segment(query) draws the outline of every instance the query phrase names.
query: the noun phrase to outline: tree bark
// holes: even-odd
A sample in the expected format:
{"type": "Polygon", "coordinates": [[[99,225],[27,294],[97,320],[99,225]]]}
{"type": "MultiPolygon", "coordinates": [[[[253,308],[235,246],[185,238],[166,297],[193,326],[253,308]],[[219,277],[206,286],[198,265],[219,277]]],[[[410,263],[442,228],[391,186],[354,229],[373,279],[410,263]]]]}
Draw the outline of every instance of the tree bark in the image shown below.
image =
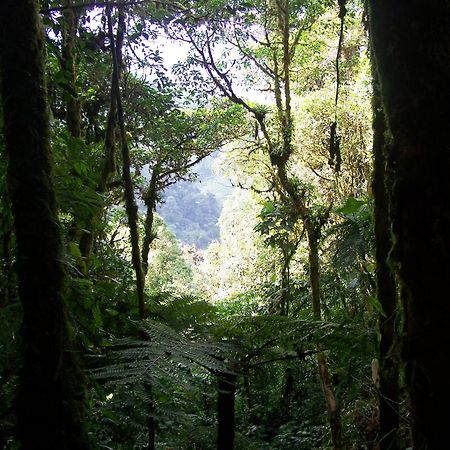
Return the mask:
{"type": "Polygon", "coordinates": [[[153,170],[149,184],[144,196],[144,201],[146,205],[147,209],[145,221],[145,234],[142,249],[142,262],[144,275],[147,275],[148,269],[148,257],[151,244],[155,238],[155,235],[153,231],[154,215],[157,197],[157,184],[159,176],[159,170],[157,166],[153,170]]]}
{"type": "Polygon", "coordinates": [[[74,52],[77,28],[78,26],[78,18],[75,11],[71,8],[73,5],[73,0],[64,0],[63,3],[63,17],[64,19],[62,33],[62,44],[60,64],[65,74],[69,76],[69,80],[70,93],[68,93],[66,102],[67,106],[66,117],[67,127],[71,135],[75,138],[80,138],[81,134],[81,105],[77,93],[76,81],[75,58],[74,52]]]}
{"type": "Polygon", "coordinates": [[[399,0],[395,2],[384,0],[371,0],[370,5],[370,22],[373,48],[381,84],[382,98],[389,130],[393,137],[389,152],[388,164],[392,180],[391,207],[392,227],[395,239],[393,257],[396,262],[401,288],[405,328],[402,353],[405,364],[405,378],[411,401],[414,447],[420,449],[440,449],[448,439],[447,415],[440,411],[447,410],[450,399],[450,379],[445,368],[450,366],[450,336],[447,329],[450,322],[450,304],[445,294],[450,276],[450,185],[448,178],[450,171],[450,140],[448,134],[450,119],[450,65],[448,57],[450,50],[450,3],[436,0],[425,3],[418,0],[399,0]]]}
{"type": "MultiPolygon", "coordinates": [[[[111,57],[117,62],[113,64],[111,79],[110,100],[110,106],[107,119],[104,141],[105,154],[97,188],[98,194],[106,194],[108,182],[116,170],[116,148],[117,144],[116,139],[118,114],[117,97],[114,85],[117,78],[120,86],[123,70],[123,61],[122,50],[125,34],[125,14],[122,8],[118,8],[118,23],[117,32],[115,38],[111,29],[109,39],[114,42],[114,46],[111,46],[111,57]]],[[[79,245],[81,255],[87,260],[91,253],[95,237],[95,214],[86,225],[86,229],[81,236],[79,245]]],[[[97,218],[101,218],[103,213],[103,207],[97,214],[97,218]]]]}
{"type": "Polygon", "coordinates": [[[138,210],[135,199],[134,192],[134,188],[131,173],[131,161],[127,135],[126,134],[124,112],[121,98],[119,72],[119,63],[115,46],[115,41],[112,28],[112,24],[110,12],[108,12],[108,23],[110,42],[113,58],[113,71],[115,75],[112,81],[112,86],[117,107],[117,120],[120,136],[120,141],[122,160],[122,175],[125,191],[125,206],[127,215],[132,255],[132,264],[135,272],[136,280],[136,287],[138,302],[139,316],[140,320],[145,320],[145,310],[144,286],[145,287],[144,275],[142,267],[139,238],[138,221],[138,210]]]}
{"type": "Polygon", "coordinates": [[[397,316],[398,300],[395,276],[388,262],[389,254],[393,246],[389,217],[389,201],[386,183],[386,140],[385,135],[387,131],[384,113],[380,95],[380,88],[376,71],[373,71],[374,75],[373,86],[373,125],[374,139],[373,143],[374,163],[373,183],[372,184],[374,200],[374,226],[376,246],[376,275],[377,297],[384,313],[379,317],[379,329],[381,337],[379,352],[380,367],[379,374],[379,440],[380,450],[395,450],[399,448],[398,442],[399,416],[399,359],[395,327],[397,316]]]}
{"type": "Polygon", "coordinates": [[[235,430],[235,401],[236,379],[236,375],[228,373],[223,373],[218,376],[218,425],[217,448],[219,450],[233,450],[234,446],[235,430]]]}
{"type": "Polygon", "coordinates": [[[4,116],[4,136],[9,163],[8,170],[9,191],[12,207],[17,244],[17,268],[19,287],[19,296],[23,307],[22,338],[23,362],[16,405],[18,425],[17,437],[22,449],[29,450],[40,448],[64,450],[88,449],[88,445],[83,429],[83,379],[73,347],[63,296],[65,276],[62,260],[62,246],[51,174],[49,119],[44,62],[44,37],[38,14],[38,2],[33,0],[4,0],[0,17],[0,60],[1,98],[4,116]]]}
{"type": "MultiPolygon", "coordinates": [[[[112,94],[115,98],[115,103],[117,110],[117,121],[120,137],[120,144],[122,159],[122,178],[124,183],[125,195],[125,206],[127,215],[130,238],[132,257],[132,264],[135,272],[136,280],[136,289],[139,314],[139,318],[142,322],[146,318],[144,289],[145,287],[145,277],[142,264],[139,238],[138,219],[138,209],[135,201],[133,180],[131,174],[131,161],[127,135],[125,127],[125,120],[121,94],[120,89],[120,67],[123,63],[119,57],[122,54],[116,51],[116,43],[114,37],[110,11],[108,10],[107,15],[111,49],[113,57],[113,65],[112,94]]],[[[152,386],[150,382],[145,382],[144,386],[147,391],[149,398],[147,406],[148,414],[146,422],[147,426],[147,450],[154,450],[155,446],[156,424],[153,416],[154,408],[152,386]]],[[[119,23],[122,39],[125,31],[125,24],[122,13],[122,19],[119,23]]],[[[122,41],[118,43],[122,46],[122,41]]]]}
{"type": "MultiPolygon", "coordinates": [[[[342,449],[342,428],[340,414],[340,409],[334,393],[331,378],[329,372],[325,354],[321,351],[317,356],[318,365],[322,388],[327,409],[328,420],[329,422],[333,449],[338,450],[342,449]]],[[[308,239],[309,253],[309,275],[311,287],[312,307],[314,320],[318,321],[322,320],[322,314],[320,284],[320,266],[318,241],[319,237],[320,225],[315,225],[309,218],[304,221],[308,239]]],[[[317,350],[321,350],[319,344],[317,350]]]]}

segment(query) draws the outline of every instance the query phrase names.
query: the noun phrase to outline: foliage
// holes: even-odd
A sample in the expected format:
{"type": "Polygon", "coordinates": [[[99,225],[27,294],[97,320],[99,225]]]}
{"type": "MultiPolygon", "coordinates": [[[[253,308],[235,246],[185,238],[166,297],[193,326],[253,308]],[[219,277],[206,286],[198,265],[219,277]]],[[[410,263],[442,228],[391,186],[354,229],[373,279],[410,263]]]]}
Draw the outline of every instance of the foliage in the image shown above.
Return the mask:
{"type": "Polygon", "coordinates": [[[155,227],[156,239],[149,255],[149,268],[147,276],[148,280],[147,286],[149,290],[155,292],[174,291],[187,293],[192,292],[199,288],[195,286],[191,267],[185,259],[174,234],[169,230],[164,222],[157,216],[155,223],[155,227]]]}
{"type": "Polygon", "coordinates": [[[256,224],[256,218],[258,207],[253,198],[248,192],[236,189],[232,196],[225,201],[221,216],[219,220],[220,226],[220,241],[209,246],[204,255],[204,260],[199,269],[204,272],[209,280],[209,291],[212,296],[219,299],[233,296],[239,293],[250,291],[267,282],[271,279],[272,275],[268,267],[275,263],[273,252],[264,246],[262,240],[255,235],[253,229],[256,224]]]}
{"type": "Polygon", "coordinates": [[[202,249],[206,249],[211,242],[219,240],[219,230],[217,224],[219,216],[219,205],[215,197],[212,193],[205,194],[201,192],[199,188],[192,184],[185,182],[175,185],[165,193],[164,202],[160,210],[161,214],[167,222],[169,226],[179,240],[187,244],[191,244],[202,249]]]}
{"type": "MultiPolygon", "coordinates": [[[[93,448],[127,450],[147,446],[147,419],[152,416],[157,422],[157,448],[216,449],[217,374],[229,373],[237,376],[235,398],[236,450],[330,448],[329,426],[318,376],[317,353],[326,355],[344,429],[344,448],[367,448],[375,439],[378,391],[371,378],[371,365],[378,348],[377,320],[384,314],[376,294],[371,192],[368,186],[371,169],[371,130],[369,61],[359,2],[348,2],[337,84],[336,62],[340,22],[335,2],[314,0],[285,0],[278,2],[233,0],[183,1],[133,2],[121,8],[126,27],[121,61],[120,94],[124,104],[125,134],[131,153],[131,170],[139,211],[140,239],[150,238],[145,289],[145,321],[139,315],[121,173],[120,134],[116,122],[110,135],[114,155],[104,188],[100,187],[107,165],[107,142],[115,109],[111,97],[111,43],[104,6],[78,8],[73,53],[73,74],[62,65],[66,19],[57,1],[41,1],[42,8],[57,8],[44,14],[52,132],[53,174],[64,243],[63,263],[68,276],[65,297],[72,326],[88,365],[88,427],[94,439],[93,448]],[[307,238],[307,224],[316,226],[321,294],[321,321],[311,313],[310,251],[307,238]],[[339,172],[330,161],[330,127],[335,121],[341,160],[339,172]],[[74,136],[68,128],[69,103],[79,101],[80,136],[74,136]],[[175,47],[186,48],[187,56],[169,68],[163,57],[175,47]],[[86,253],[81,241],[89,235],[93,245],[86,253]]],[[[0,402],[0,445],[13,442],[14,415],[12,411],[20,361],[19,332],[22,319],[17,297],[15,234],[9,204],[2,136],[0,132],[0,382],[4,388],[0,402]]],[[[119,7],[111,7],[113,32],[119,40],[119,7]]]]}

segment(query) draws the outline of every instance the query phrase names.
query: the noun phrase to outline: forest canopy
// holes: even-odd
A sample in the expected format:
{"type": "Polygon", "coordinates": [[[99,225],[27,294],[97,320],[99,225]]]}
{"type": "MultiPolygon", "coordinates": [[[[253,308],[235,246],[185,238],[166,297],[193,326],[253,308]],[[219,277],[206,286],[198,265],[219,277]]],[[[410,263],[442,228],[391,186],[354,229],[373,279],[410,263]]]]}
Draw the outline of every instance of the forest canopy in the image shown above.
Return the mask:
{"type": "Polygon", "coordinates": [[[445,411],[450,399],[448,375],[450,306],[443,292],[450,276],[449,199],[450,143],[446,132],[450,115],[450,7],[444,2],[368,0],[110,0],[4,0],[0,15],[0,420],[0,448],[32,450],[276,449],[443,449],[447,440],[445,411]]]}

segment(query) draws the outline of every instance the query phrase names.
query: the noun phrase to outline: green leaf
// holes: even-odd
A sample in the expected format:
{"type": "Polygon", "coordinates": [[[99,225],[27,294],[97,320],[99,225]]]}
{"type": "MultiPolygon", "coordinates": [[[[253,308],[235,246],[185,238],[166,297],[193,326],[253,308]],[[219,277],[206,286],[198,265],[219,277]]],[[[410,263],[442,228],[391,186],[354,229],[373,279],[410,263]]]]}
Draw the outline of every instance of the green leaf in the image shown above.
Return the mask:
{"type": "Polygon", "coordinates": [[[98,305],[96,305],[92,310],[92,312],[95,324],[98,328],[103,328],[103,320],[102,315],[100,309],[98,305]]]}
{"type": "Polygon", "coordinates": [[[119,418],[114,412],[109,409],[105,408],[101,408],[100,410],[103,416],[108,419],[115,423],[118,423],[120,419],[119,418]]]}
{"type": "Polygon", "coordinates": [[[108,314],[114,317],[119,315],[119,312],[118,311],[113,309],[107,308],[106,311],[108,314]]]}
{"type": "Polygon", "coordinates": [[[341,207],[336,209],[335,212],[342,215],[347,216],[354,214],[356,214],[361,208],[367,204],[367,202],[363,200],[359,200],[355,198],[351,197],[348,197],[344,205],[341,207]]]}
{"type": "Polygon", "coordinates": [[[381,316],[386,317],[386,315],[381,304],[375,296],[369,296],[368,299],[369,304],[373,307],[375,311],[379,313],[381,316]]]}
{"type": "Polygon", "coordinates": [[[82,257],[80,250],[78,246],[75,242],[71,242],[68,244],[68,248],[70,253],[73,257],[77,259],[82,257]]]}

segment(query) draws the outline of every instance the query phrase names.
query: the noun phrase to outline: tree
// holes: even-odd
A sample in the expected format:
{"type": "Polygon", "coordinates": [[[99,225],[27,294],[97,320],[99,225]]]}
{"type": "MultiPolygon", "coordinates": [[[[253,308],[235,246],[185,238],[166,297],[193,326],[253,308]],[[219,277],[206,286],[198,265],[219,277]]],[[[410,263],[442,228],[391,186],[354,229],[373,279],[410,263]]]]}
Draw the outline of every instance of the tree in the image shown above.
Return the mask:
{"type": "Polygon", "coordinates": [[[84,449],[89,447],[83,429],[83,378],[78,367],[78,358],[75,352],[63,297],[65,276],[62,260],[62,247],[51,174],[49,121],[44,62],[44,39],[38,12],[38,1],[28,0],[21,2],[9,1],[5,2],[0,20],[0,61],[1,97],[4,120],[5,145],[8,157],[8,182],[17,242],[17,268],[20,300],[23,308],[22,339],[23,363],[17,400],[18,439],[23,449],[45,448],[58,449],[84,449]]]}
{"type": "Polygon", "coordinates": [[[397,352],[396,324],[398,320],[397,310],[398,306],[397,284],[394,273],[388,261],[392,243],[392,238],[389,219],[389,205],[388,188],[386,184],[386,156],[387,134],[385,118],[380,96],[380,88],[376,71],[374,66],[373,74],[374,80],[374,90],[373,101],[374,119],[373,123],[374,133],[374,167],[373,182],[374,208],[374,228],[376,243],[376,255],[377,265],[376,278],[378,300],[382,308],[382,314],[380,314],[380,368],[379,372],[380,394],[379,412],[380,432],[380,448],[395,450],[398,445],[399,413],[399,360],[397,352]]]}
{"type": "MultiPolygon", "coordinates": [[[[181,37],[191,44],[195,57],[192,59],[203,67],[215,89],[232,102],[243,107],[251,116],[255,123],[255,139],[267,154],[272,171],[273,189],[294,220],[302,222],[309,245],[309,270],[311,290],[311,302],[315,320],[322,320],[320,281],[319,242],[321,231],[328,218],[329,208],[315,208],[309,202],[306,188],[295,175],[289,172],[289,164],[294,151],[293,135],[294,125],[292,110],[292,84],[291,79],[292,65],[300,39],[305,30],[323,11],[321,5],[313,1],[300,4],[287,0],[272,3],[258,2],[254,5],[246,3],[236,6],[236,10],[226,10],[217,17],[217,11],[212,15],[207,27],[199,30],[187,22],[183,24],[181,37]],[[239,59],[243,60],[264,78],[268,86],[267,90],[272,94],[275,105],[273,114],[269,114],[269,109],[263,106],[254,104],[239,94],[231,74],[234,65],[239,59]],[[215,53],[218,42],[224,42],[231,45],[238,55],[233,63],[220,61],[215,53]],[[222,27],[221,20],[229,21],[230,31],[222,27]],[[249,46],[247,42],[257,43],[249,46]]],[[[328,367],[324,353],[318,353],[319,372],[328,414],[333,445],[336,450],[342,448],[342,438],[339,407],[333,389],[328,367]]],[[[335,141],[335,137],[330,136],[330,147],[336,154],[338,146],[335,141]]],[[[345,15],[345,2],[340,2],[340,16],[342,20],[345,15]]]]}
{"type": "Polygon", "coordinates": [[[445,440],[445,416],[438,413],[450,398],[445,370],[450,342],[445,332],[450,310],[439,290],[449,277],[448,237],[450,188],[445,181],[450,163],[446,126],[450,115],[448,63],[450,8],[433,0],[426,8],[417,1],[368,0],[373,52],[373,85],[361,3],[341,0],[163,1],[7,0],[0,21],[0,77],[1,81],[0,190],[0,447],[88,449],[83,421],[99,446],[122,449],[156,446],[177,448],[220,446],[251,449],[400,448],[411,445],[406,418],[412,410],[414,448],[440,448],[445,440]],[[204,250],[181,247],[154,210],[165,200],[169,227],[184,228],[184,237],[201,236],[205,246],[210,243],[221,205],[188,182],[196,178],[196,164],[220,147],[236,190],[224,204],[220,220],[220,240],[204,250]],[[163,35],[192,46],[186,61],[175,65],[170,76],[163,59],[170,46],[157,39],[163,35]],[[83,376],[78,359],[81,352],[96,375],[87,393],[90,414],[84,419],[83,376]],[[38,2],[47,32],[44,40],[39,32],[38,2]],[[369,101],[373,90],[373,152],[369,101]],[[406,381],[412,408],[405,402],[402,382],[406,381]],[[372,186],[368,187],[373,155],[375,169],[372,186]],[[180,211],[196,222],[190,229],[180,211]],[[146,217],[140,217],[138,207],[147,209],[146,217]]]}
{"type": "MultiPolygon", "coordinates": [[[[211,102],[208,108],[197,107],[194,111],[183,111],[176,107],[172,98],[170,100],[157,105],[158,112],[153,123],[148,124],[138,133],[141,134],[140,141],[144,155],[143,160],[147,165],[151,178],[143,190],[143,200],[146,206],[145,231],[142,249],[142,259],[145,273],[147,269],[147,261],[150,247],[156,235],[153,228],[154,212],[158,203],[162,201],[162,194],[166,188],[180,181],[191,181],[194,177],[192,171],[197,164],[238,136],[241,131],[240,121],[242,117],[240,109],[225,102],[211,102]]],[[[181,186],[179,191],[184,190],[181,186]]]]}
{"type": "Polygon", "coordinates": [[[450,168],[450,146],[447,129],[450,116],[450,65],[448,61],[450,38],[447,31],[450,25],[450,5],[446,2],[432,1],[424,8],[422,2],[401,0],[393,4],[380,0],[371,0],[369,13],[372,41],[381,88],[381,96],[388,127],[392,140],[387,150],[387,184],[390,188],[390,217],[394,240],[390,256],[399,277],[403,307],[404,334],[402,338],[402,353],[413,418],[413,435],[415,448],[426,449],[440,448],[448,440],[446,415],[437,411],[447,408],[450,398],[449,379],[444,368],[450,364],[450,339],[447,329],[450,318],[450,304],[442,293],[446,288],[442,286],[450,277],[450,235],[448,231],[450,224],[450,185],[447,179],[450,168]]]}

